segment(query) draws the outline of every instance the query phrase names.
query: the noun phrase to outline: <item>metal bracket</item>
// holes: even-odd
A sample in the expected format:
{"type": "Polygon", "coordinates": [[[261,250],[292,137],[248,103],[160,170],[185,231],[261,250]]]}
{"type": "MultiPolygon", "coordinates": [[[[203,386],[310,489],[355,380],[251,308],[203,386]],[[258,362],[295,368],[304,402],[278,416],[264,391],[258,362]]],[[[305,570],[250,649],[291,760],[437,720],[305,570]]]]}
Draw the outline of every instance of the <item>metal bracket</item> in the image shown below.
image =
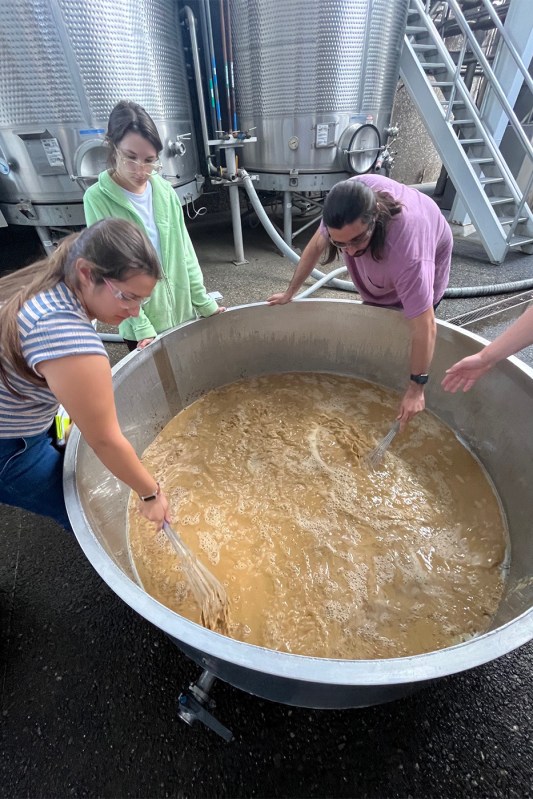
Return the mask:
{"type": "Polygon", "coordinates": [[[346,155],[357,154],[369,152],[383,152],[386,148],[385,144],[380,146],[372,147],[351,150],[345,149],[342,150],[342,153],[346,155]]]}
{"type": "Polygon", "coordinates": [[[178,715],[181,719],[191,726],[198,722],[202,723],[229,743],[233,738],[233,733],[218,721],[210,711],[215,708],[215,702],[210,697],[208,692],[215,680],[215,676],[206,670],[200,676],[196,683],[191,683],[188,690],[179,695],[178,715]]]}
{"type": "Polygon", "coordinates": [[[16,204],[16,210],[25,217],[30,220],[38,220],[38,215],[33,206],[31,201],[24,201],[16,204]]]}

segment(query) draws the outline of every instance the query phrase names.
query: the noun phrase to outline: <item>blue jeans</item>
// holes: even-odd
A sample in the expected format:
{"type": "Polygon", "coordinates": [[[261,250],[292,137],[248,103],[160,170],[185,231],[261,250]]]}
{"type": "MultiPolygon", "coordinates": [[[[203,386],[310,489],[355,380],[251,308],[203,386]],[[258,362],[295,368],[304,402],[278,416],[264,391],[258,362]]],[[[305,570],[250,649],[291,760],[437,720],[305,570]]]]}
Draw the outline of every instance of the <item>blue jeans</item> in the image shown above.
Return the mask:
{"type": "Polygon", "coordinates": [[[0,502],[53,518],[68,531],[72,531],[66,510],[63,489],[63,453],[56,450],[48,431],[34,436],[0,439],[0,502]]]}

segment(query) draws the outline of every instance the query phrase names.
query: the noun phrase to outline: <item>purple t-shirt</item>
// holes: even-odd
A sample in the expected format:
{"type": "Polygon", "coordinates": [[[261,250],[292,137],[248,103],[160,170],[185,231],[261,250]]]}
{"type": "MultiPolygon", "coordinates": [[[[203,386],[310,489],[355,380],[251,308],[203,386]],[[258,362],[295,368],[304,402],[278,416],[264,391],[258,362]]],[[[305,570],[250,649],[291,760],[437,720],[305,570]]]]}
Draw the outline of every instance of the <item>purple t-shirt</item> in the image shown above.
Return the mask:
{"type": "MultiPolygon", "coordinates": [[[[406,317],[411,318],[418,316],[440,301],[448,283],[450,270],[453,239],[449,226],[435,202],[417,190],[380,175],[370,174],[351,178],[363,182],[373,190],[386,192],[403,204],[400,213],[390,219],[382,259],[375,261],[369,251],[356,258],[343,252],[345,262],[355,286],[363,300],[374,304],[401,307],[406,317]]],[[[328,234],[326,227],[322,221],[320,228],[321,235],[327,238],[328,234]]]]}

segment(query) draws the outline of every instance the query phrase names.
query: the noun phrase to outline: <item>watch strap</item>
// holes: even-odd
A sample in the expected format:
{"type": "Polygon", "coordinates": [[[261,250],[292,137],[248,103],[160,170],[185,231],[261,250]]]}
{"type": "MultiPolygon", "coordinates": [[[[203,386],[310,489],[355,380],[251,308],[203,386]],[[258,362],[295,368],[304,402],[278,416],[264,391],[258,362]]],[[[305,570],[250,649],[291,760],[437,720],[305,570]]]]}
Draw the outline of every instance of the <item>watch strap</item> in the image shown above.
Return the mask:
{"type": "Polygon", "coordinates": [[[410,380],[420,385],[424,385],[428,382],[429,376],[426,372],[421,374],[411,374],[410,376],[410,380]]]}
{"type": "Polygon", "coordinates": [[[155,492],[151,494],[144,496],[139,495],[139,499],[144,502],[155,500],[160,494],[160,485],[158,481],[156,484],[157,487],[155,492]]]}

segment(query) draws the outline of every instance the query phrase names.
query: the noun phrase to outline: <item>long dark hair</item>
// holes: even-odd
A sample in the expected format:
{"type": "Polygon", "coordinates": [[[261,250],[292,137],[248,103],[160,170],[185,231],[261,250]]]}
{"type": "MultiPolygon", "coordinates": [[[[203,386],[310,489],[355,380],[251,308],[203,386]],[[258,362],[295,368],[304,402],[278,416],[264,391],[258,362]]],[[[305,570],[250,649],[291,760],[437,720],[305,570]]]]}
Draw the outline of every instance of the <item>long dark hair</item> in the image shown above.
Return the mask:
{"type": "Polygon", "coordinates": [[[0,377],[10,392],[16,396],[21,397],[9,383],[4,364],[9,363],[18,375],[37,385],[43,385],[43,381],[27,364],[22,353],[18,324],[18,313],[24,303],[37,294],[54,287],[64,280],[72,290],[78,288],[79,282],[76,265],[79,257],[90,261],[94,284],[103,284],[104,278],[122,281],[130,277],[132,272],[142,273],[158,279],[162,276],[157,255],[152,245],[137,225],[122,219],[106,218],[77,233],[72,234],[63,239],[55,251],[47,258],[38,261],[25,268],[16,271],[0,279],[0,377]]]}
{"type": "MultiPolygon", "coordinates": [[[[327,195],[323,210],[323,221],[326,226],[338,230],[358,220],[368,225],[374,225],[369,245],[370,252],[375,261],[379,261],[383,257],[383,253],[387,230],[391,218],[401,212],[402,204],[397,201],[388,193],[373,190],[360,180],[352,178],[336,184],[327,195]]],[[[329,247],[320,263],[325,265],[330,263],[338,257],[339,249],[329,241],[329,247]]]]}
{"type": "Polygon", "coordinates": [[[128,100],[121,100],[112,110],[108,122],[108,127],[105,138],[106,143],[111,147],[109,162],[112,169],[116,169],[116,150],[123,138],[129,133],[138,133],[154,147],[158,154],[162,151],[163,145],[154,122],[147,112],[138,104],[128,100]]]}

